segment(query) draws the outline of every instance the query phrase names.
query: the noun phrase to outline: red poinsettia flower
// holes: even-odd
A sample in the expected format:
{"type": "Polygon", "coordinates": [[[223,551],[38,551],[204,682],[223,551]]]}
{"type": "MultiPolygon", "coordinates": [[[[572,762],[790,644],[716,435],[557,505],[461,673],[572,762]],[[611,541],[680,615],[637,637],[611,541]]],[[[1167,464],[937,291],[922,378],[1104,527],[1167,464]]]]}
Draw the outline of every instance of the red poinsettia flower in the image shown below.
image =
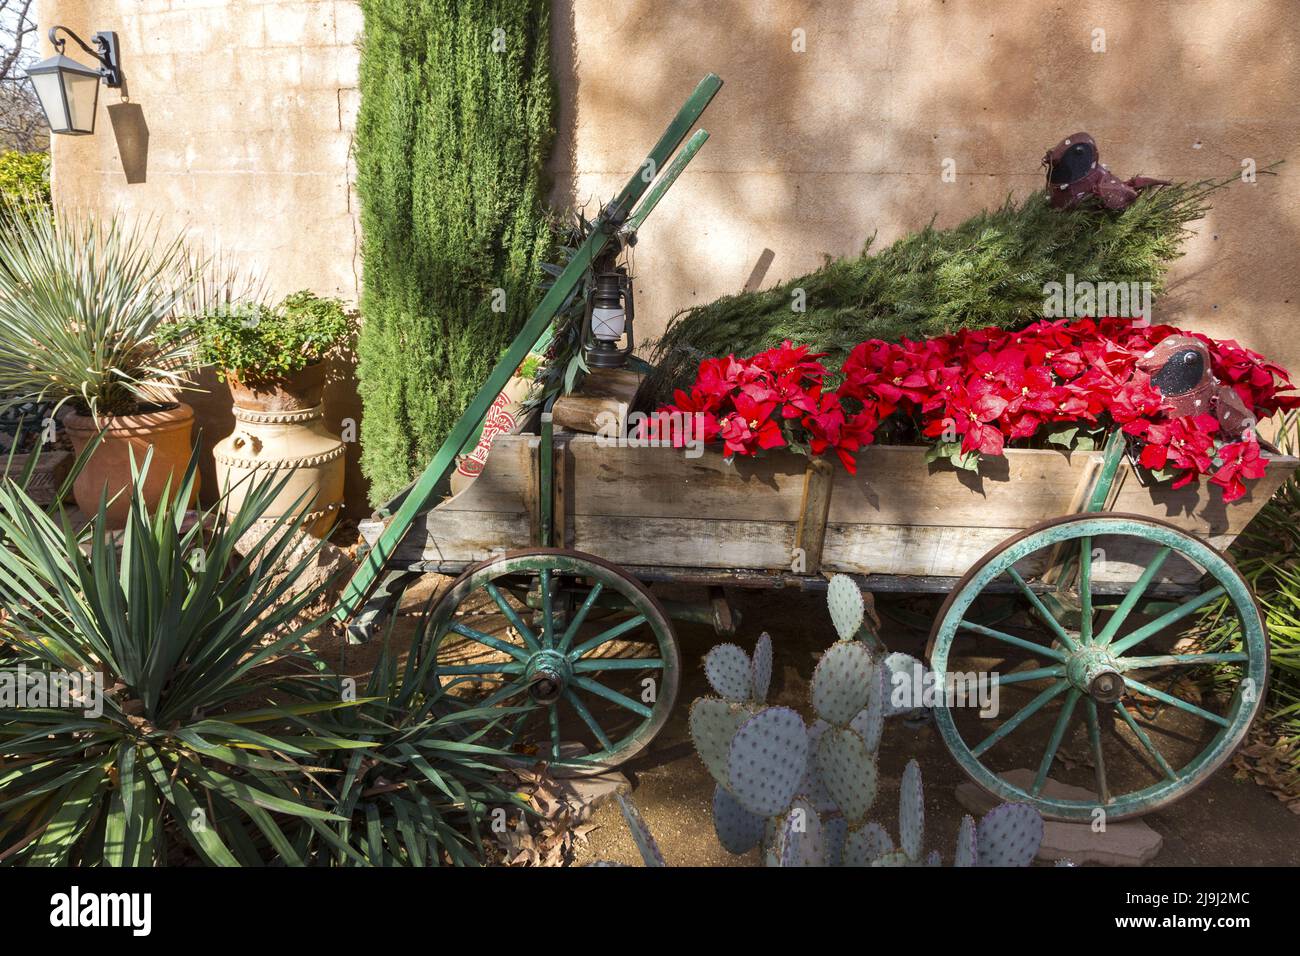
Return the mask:
{"type": "Polygon", "coordinates": [[[879,421],[873,408],[868,406],[858,413],[851,415],[846,414],[838,395],[832,393],[822,396],[818,409],[803,419],[803,423],[808,430],[810,451],[817,456],[832,448],[849,474],[856,474],[856,462],[854,453],[874,441],[874,433],[879,421]]]}
{"type": "Polygon", "coordinates": [[[721,419],[719,433],[724,442],[724,451],[728,456],[736,454],[753,455],[761,449],[769,449],[785,446],[785,440],[779,425],[770,418],[776,404],[771,402],[757,402],[742,393],[734,401],[735,413],[721,419]]]}
{"type": "Polygon", "coordinates": [[[698,387],[694,387],[689,394],[680,389],[675,391],[674,403],[663,407],[642,422],[641,437],[659,441],[670,440],[674,447],[683,447],[689,441],[715,442],[720,434],[717,413],[720,402],[716,397],[704,394],[698,387]]]}
{"type": "Polygon", "coordinates": [[[1264,476],[1267,462],[1262,458],[1258,442],[1254,440],[1247,440],[1223,445],[1219,450],[1218,455],[1221,464],[1210,481],[1223,487],[1223,500],[1230,503],[1243,497],[1248,492],[1243,479],[1255,480],[1264,476]]]}
{"type": "Polygon", "coordinates": [[[779,346],[756,355],[752,360],[753,365],[769,372],[778,377],[793,374],[796,379],[804,377],[823,377],[827,370],[817,359],[824,357],[826,353],[809,354],[809,346],[795,346],[788,338],[779,346]]]}
{"type": "Polygon", "coordinates": [[[1146,442],[1138,460],[1142,465],[1153,470],[1176,469],[1180,472],[1171,487],[1179,488],[1211,470],[1213,462],[1213,434],[1219,427],[1217,419],[1209,415],[1197,415],[1156,422],[1145,422],[1141,433],[1146,442]]]}
{"type": "Polygon", "coordinates": [[[994,424],[1007,407],[1007,400],[990,388],[980,391],[978,382],[970,389],[961,389],[954,396],[950,406],[957,433],[963,436],[962,447],[963,454],[977,451],[981,454],[998,455],[1003,454],[1004,438],[1002,431],[994,424]]]}

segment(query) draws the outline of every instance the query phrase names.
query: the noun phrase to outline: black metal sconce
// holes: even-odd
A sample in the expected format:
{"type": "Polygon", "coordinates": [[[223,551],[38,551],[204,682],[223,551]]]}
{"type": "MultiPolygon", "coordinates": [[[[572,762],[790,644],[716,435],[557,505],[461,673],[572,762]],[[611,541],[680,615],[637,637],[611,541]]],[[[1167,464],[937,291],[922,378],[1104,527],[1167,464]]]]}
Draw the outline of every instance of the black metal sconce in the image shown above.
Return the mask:
{"type": "Polygon", "coordinates": [[[93,48],[67,27],[56,25],[49,30],[49,39],[58,53],[26,69],[52,133],[86,135],[94,132],[98,90],[101,82],[112,88],[119,88],[123,82],[117,33],[110,31],[96,32],[92,37],[93,48]],[[64,55],[66,41],[56,35],[61,30],[99,63],[98,67],[87,66],[64,55]]]}

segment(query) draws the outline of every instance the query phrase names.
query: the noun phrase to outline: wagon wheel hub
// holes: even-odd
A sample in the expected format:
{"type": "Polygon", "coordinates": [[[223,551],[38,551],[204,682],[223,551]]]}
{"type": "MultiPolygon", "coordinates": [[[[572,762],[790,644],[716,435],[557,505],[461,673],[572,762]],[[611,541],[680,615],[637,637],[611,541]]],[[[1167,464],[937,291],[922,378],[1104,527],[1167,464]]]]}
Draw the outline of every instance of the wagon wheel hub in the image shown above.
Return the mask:
{"type": "Polygon", "coordinates": [[[538,703],[548,705],[553,704],[563,696],[572,677],[572,666],[565,655],[549,649],[544,649],[533,654],[528,661],[525,675],[529,696],[538,703]]]}
{"type": "Polygon", "coordinates": [[[1124,693],[1125,685],[1119,664],[1107,649],[1096,645],[1084,645],[1068,656],[1066,663],[1066,675],[1073,686],[1099,703],[1111,704],[1121,699],[1124,693]]]}

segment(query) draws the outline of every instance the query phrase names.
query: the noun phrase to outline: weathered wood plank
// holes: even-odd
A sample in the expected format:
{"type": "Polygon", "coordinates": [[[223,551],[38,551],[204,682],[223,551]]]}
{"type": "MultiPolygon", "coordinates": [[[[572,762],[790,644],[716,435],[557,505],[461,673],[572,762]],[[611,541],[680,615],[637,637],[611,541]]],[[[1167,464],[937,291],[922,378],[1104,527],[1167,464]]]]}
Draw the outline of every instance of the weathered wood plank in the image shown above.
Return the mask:
{"type": "Polygon", "coordinates": [[[1087,465],[1087,455],[1047,450],[1014,450],[1002,459],[991,459],[982,464],[980,475],[960,470],[945,462],[925,463],[925,448],[909,446],[870,447],[859,457],[856,477],[837,467],[829,517],[831,523],[956,527],[1026,527],[1042,520],[1066,514],[1081,472],[1087,465]]]}
{"type": "Polygon", "coordinates": [[[627,412],[633,405],[643,377],[641,373],[628,369],[604,369],[594,368],[588,373],[577,391],[557,398],[552,408],[552,420],[555,425],[565,427],[577,432],[596,434],[605,420],[617,421],[618,434],[624,434],[627,412]]]}
{"type": "Polygon", "coordinates": [[[716,450],[708,449],[699,458],[689,458],[682,449],[646,447],[620,447],[586,436],[575,436],[570,446],[574,457],[575,515],[597,515],[677,518],[703,516],[719,520],[798,521],[807,458],[790,453],[758,459],[739,459],[729,465],[716,450]]]}
{"type": "Polygon", "coordinates": [[[577,514],[575,518],[575,548],[598,555],[621,565],[653,564],[705,568],[772,568],[789,570],[794,540],[795,523],[727,520],[719,521],[701,515],[689,518],[645,518],[630,520],[625,518],[577,514]]]}
{"type": "Polygon", "coordinates": [[[1022,529],[1015,527],[995,527],[987,528],[856,524],[831,522],[827,527],[821,570],[861,574],[904,575],[960,577],[988,551],[1022,529]]]}
{"type": "Polygon", "coordinates": [[[835,467],[826,459],[817,459],[810,462],[806,471],[800,513],[795,536],[795,548],[802,552],[803,570],[807,573],[815,573],[820,570],[835,467]]]}

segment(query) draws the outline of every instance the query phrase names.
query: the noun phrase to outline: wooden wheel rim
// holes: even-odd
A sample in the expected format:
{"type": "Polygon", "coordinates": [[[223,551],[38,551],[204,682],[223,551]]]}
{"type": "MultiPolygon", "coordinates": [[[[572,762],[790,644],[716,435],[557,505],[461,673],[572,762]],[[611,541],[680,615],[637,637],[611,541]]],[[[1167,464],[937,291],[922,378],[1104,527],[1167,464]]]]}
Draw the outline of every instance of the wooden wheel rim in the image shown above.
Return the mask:
{"type": "MultiPolygon", "coordinates": [[[[930,664],[937,686],[947,673],[948,657],[967,608],[985,588],[1019,560],[1038,551],[1064,543],[1090,541],[1096,537],[1135,537],[1186,557],[1202,568],[1230,601],[1240,623],[1244,672],[1234,687],[1224,724],[1198,755],[1158,783],[1120,795],[1111,794],[1110,802],[1053,799],[1013,785],[987,767],[961,734],[942,694],[935,702],[935,718],[946,746],[968,776],[984,789],[1003,800],[1030,802],[1048,819],[1092,823],[1100,806],[1109,822],[1144,814],[1177,801],[1203,783],[1226,761],[1245,736],[1262,704],[1268,677],[1269,649],[1266,628],[1249,584],[1226,556],[1192,535],[1167,522],[1132,514],[1075,515],[1045,522],[1012,537],[986,554],[957,584],[939,612],[930,639],[930,664]],[[1254,694],[1243,694],[1249,680],[1254,694]]],[[[1123,645],[1128,637],[1144,630],[1138,627],[1127,634],[1112,634],[1112,646],[1123,645]]],[[[1122,649],[1118,657],[1143,658],[1128,653],[1140,640],[1122,649]]],[[[1092,746],[1101,747],[1092,730],[1096,720],[1088,719],[1092,746]]],[[[1077,695],[1085,701],[1086,716],[1092,713],[1088,697],[1077,695]]],[[[1054,687],[1070,678],[1052,678],[1054,687]]],[[[1067,687],[1066,694],[1078,689],[1067,687]]]]}
{"type": "Polygon", "coordinates": [[[651,593],[640,582],[616,566],[591,555],[565,549],[541,548],[506,553],[466,569],[424,618],[416,642],[429,656],[431,680],[445,690],[444,679],[464,677],[439,664],[437,655],[444,638],[453,631],[456,610],[475,592],[490,594],[489,585],[504,578],[526,574],[592,579],[595,583],[588,593],[614,593],[625,599],[640,623],[629,629],[626,621],[582,643],[566,633],[569,628],[551,620],[550,611],[543,611],[543,627],[537,630],[525,623],[538,646],[532,650],[517,648],[527,655],[509,675],[499,694],[509,686],[516,689],[499,703],[503,706],[551,707],[552,752],[538,757],[549,761],[555,773],[578,775],[596,774],[622,764],[642,751],[664,726],[675,702],[680,679],[680,662],[675,637],[668,616],[651,593]],[[577,690],[590,690],[594,680],[582,669],[598,660],[590,654],[602,645],[591,643],[606,634],[624,629],[606,642],[643,626],[648,627],[658,648],[661,666],[645,667],[660,674],[652,706],[624,698],[648,711],[633,729],[603,743],[592,737],[598,747],[585,756],[558,758],[559,708],[567,708],[590,728],[594,717],[576,695],[577,690]],[[571,639],[567,648],[558,647],[567,635],[571,639]]]}

